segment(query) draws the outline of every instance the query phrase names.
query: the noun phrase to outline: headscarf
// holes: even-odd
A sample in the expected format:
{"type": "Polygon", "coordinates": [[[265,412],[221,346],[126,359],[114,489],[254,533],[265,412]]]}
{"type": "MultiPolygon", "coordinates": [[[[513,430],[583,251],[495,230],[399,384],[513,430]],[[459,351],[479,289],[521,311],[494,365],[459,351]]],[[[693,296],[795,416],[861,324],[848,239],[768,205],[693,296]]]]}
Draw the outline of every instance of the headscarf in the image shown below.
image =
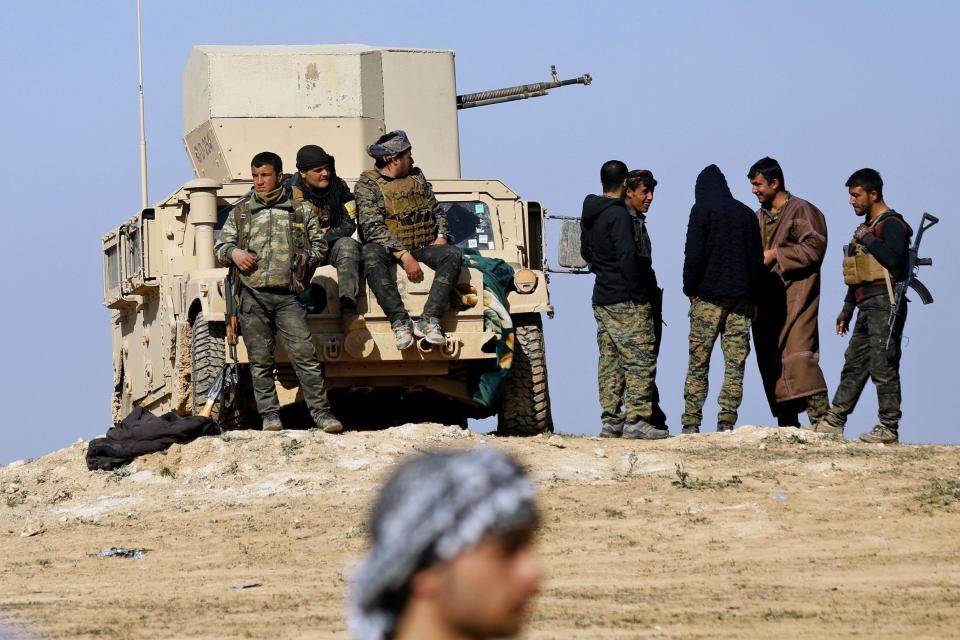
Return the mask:
{"type": "Polygon", "coordinates": [[[439,562],[449,560],[486,537],[536,525],[539,517],[533,501],[535,487],[515,460],[493,448],[480,448],[467,452],[425,454],[402,464],[384,486],[373,510],[370,523],[373,545],[355,572],[349,603],[348,625],[357,640],[385,640],[393,632],[406,601],[406,591],[410,578],[418,571],[439,562]]]}
{"type": "Polygon", "coordinates": [[[379,139],[378,142],[367,147],[367,154],[374,158],[383,158],[396,156],[411,148],[412,146],[406,134],[403,130],[396,130],[386,134],[379,139]]]}

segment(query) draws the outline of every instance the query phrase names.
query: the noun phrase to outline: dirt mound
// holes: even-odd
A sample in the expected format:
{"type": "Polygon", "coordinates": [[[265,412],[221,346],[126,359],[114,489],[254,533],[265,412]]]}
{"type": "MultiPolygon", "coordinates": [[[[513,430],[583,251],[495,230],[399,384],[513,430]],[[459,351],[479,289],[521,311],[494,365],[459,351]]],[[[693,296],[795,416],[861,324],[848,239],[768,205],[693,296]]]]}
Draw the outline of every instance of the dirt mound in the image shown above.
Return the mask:
{"type": "Polygon", "coordinates": [[[862,445],[792,429],[740,428],[733,433],[684,436],[652,443],[560,436],[505,440],[438,425],[405,425],[394,429],[331,436],[318,431],[232,432],[149,455],[114,473],[86,471],[84,441],[37,460],[0,467],[0,553],[0,618],[32,637],[214,638],[241,637],[346,637],[341,614],[349,566],[365,548],[365,516],[377,486],[395,462],[430,449],[498,446],[517,455],[536,478],[546,522],[540,544],[549,575],[527,637],[558,638],[882,636],[944,637],[960,625],[960,448],[862,445]],[[100,556],[111,547],[145,551],[140,559],[100,556]]]}

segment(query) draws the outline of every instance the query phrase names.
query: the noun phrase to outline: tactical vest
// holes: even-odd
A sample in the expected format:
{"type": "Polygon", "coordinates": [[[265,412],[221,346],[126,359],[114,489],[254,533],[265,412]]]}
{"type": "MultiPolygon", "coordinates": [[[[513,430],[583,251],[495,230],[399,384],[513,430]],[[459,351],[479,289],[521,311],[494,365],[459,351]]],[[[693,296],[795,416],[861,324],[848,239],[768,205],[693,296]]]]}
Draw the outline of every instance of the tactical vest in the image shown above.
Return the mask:
{"type": "Polygon", "coordinates": [[[385,223],[391,234],[408,250],[416,249],[432,243],[437,237],[437,222],[434,215],[432,202],[427,195],[426,179],[418,170],[403,179],[388,179],[375,170],[368,170],[361,175],[376,182],[384,196],[385,223]]]}
{"type": "MultiPolygon", "coordinates": [[[[845,285],[857,285],[884,284],[888,277],[895,281],[897,274],[892,274],[878,262],[876,258],[866,250],[865,246],[857,242],[854,237],[849,246],[853,254],[845,256],[842,263],[845,285]]],[[[869,226],[878,238],[882,240],[882,232],[879,224],[893,217],[901,224],[906,224],[895,215],[885,216],[881,215],[869,226]]]]}
{"type": "MultiPolygon", "coordinates": [[[[290,263],[291,267],[291,286],[295,286],[295,280],[293,268],[296,253],[309,253],[308,241],[306,232],[305,217],[300,207],[294,207],[288,214],[289,225],[287,231],[290,263]]],[[[234,207],[234,218],[237,231],[237,246],[244,251],[248,250],[250,237],[250,224],[252,217],[250,209],[250,202],[254,196],[252,194],[234,207]]],[[[238,271],[239,279],[244,280],[244,275],[238,271]]]]}

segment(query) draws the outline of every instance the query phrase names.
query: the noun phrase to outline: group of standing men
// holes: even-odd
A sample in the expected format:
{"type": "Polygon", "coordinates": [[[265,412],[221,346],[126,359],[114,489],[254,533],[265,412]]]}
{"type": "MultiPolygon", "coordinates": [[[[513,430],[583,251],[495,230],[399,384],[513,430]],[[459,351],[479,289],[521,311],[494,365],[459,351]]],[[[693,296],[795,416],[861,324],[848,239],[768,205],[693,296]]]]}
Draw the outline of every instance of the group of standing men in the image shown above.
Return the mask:
{"type": "Polygon", "coordinates": [[[307,321],[313,271],[325,263],[337,267],[339,306],[345,333],[365,329],[365,321],[358,307],[361,262],[369,286],[392,324],[398,350],[412,347],[415,335],[435,345],[446,342],[439,322],[447,307],[451,290],[458,280],[462,256],[449,234],[445,211],[435,198],[430,184],[414,164],[411,144],[405,132],[397,130],[384,135],[366,149],[376,167],[361,174],[353,192],[336,173],[335,158],[315,144],[302,147],[296,155],[297,173],[284,175],[281,157],[270,151],[258,153],[251,161],[253,191],[236,204],[225,222],[214,250],[220,263],[232,268],[238,321],[248,353],[256,403],[264,430],[277,431],[283,429],[273,374],[276,337],[280,335],[316,426],[331,434],[343,431],[343,425],[333,414],[326,393],[322,369],[307,321]],[[414,323],[401,300],[396,281],[388,269],[398,263],[411,281],[422,280],[421,262],[433,268],[436,273],[421,317],[414,323]],[[359,242],[353,238],[359,222],[359,242]]]}
{"type": "MultiPolygon", "coordinates": [[[[858,315],[832,406],[820,366],[818,323],[821,266],[827,249],[826,219],[814,205],[787,192],[782,169],[775,159],[765,157],[751,166],[747,176],[761,207],[755,212],[734,198],[720,169],[711,164],[698,175],[687,232],[682,290],[690,301],[689,363],[684,390],[685,407],[681,420],[683,434],[699,433],[707,393],[710,356],[719,337],[726,364],[716,431],[732,431],[742,399],[745,362],[749,354],[751,327],[760,371],[770,410],[780,426],[800,426],[799,412],[806,411],[814,431],[841,435],[869,377],[878,389],[880,422],[859,438],[865,442],[898,443],[901,398],[899,372],[900,340],[905,314],[901,315],[888,340],[893,284],[905,279],[911,229],[899,214],[885,205],[881,175],[873,169],[859,169],[845,182],[855,214],[865,217],[845,249],[844,276],[849,289],[835,327],[839,336],[847,333],[856,306],[858,315]]],[[[662,293],[655,276],[646,219],[656,183],[650,170],[629,170],[623,162],[612,159],[601,167],[602,196],[587,195],[581,220],[581,252],[596,277],[592,300],[597,326],[602,437],[658,439],[669,436],[655,381],[662,320],[662,293]]]]}

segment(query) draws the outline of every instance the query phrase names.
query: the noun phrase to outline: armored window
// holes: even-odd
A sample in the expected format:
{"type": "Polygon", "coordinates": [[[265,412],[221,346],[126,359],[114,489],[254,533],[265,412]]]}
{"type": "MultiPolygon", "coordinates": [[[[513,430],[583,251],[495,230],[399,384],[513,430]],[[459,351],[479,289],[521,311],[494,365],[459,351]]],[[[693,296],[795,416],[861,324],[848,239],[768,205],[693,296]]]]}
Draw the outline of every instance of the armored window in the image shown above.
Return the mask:
{"type": "Polygon", "coordinates": [[[486,204],[480,201],[469,201],[467,202],[442,202],[441,205],[446,212],[450,232],[457,246],[464,249],[492,250],[497,248],[490,221],[489,210],[486,204]]]}
{"type": "Polygon", "coordinates": [[[120,283],[120,270],[119,251],[117,243],[106,249],[105,256],[106,256],[107,286],[107,290],[114,290],[118,288],[120,283]]]}

